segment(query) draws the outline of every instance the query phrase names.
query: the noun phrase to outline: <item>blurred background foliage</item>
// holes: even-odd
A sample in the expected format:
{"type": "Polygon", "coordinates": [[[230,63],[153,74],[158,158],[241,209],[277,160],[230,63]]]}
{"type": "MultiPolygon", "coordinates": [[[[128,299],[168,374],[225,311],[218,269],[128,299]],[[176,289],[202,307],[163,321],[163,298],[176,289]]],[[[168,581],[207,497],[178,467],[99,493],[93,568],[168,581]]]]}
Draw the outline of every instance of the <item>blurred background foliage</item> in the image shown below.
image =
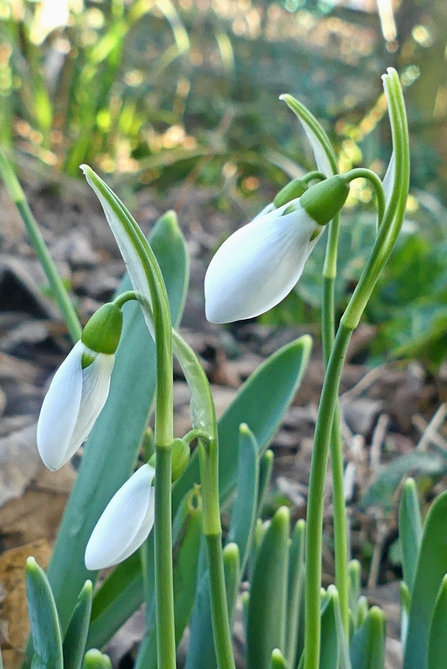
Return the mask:
{"type": "MultiPolygon", "coordinates": [[[[444,0],[354,0],[347,2],[292,0],[269,2],[262,0],[68,0],[0,0],[0,140],[13,151],[18,162],[25,159],[80,179],[79,165],[85,161],[104,174],[121,196],[149,187],[163,199],[168,189],[186,183],[214,191],[213,206],[232,215],[235,227],[248,220],[291,178],[313,168],[311,149],[300,133],[296,120],[277,96],[286,91],[296,96],[323,122],[336,148],[342,172],[361,164],[383,174],[390,155],[390,134],[380,76],[389,65],[398,68],[406,93],[412,138],[412,187],[403,234],[368,309],[367,318],[379,328],[372,353],[380,359],[388,356],[421,357],[436,368],[447,353],[447,127],[447,5],[444,0]]],[[[338,295],[340,307],[346,302],[363,267],[375,231],[371,188],[360,180],[355,182],[342,227],[338,295]]],[[[323,243],[319,243],[294,294],[262,319],[269,324],[314,322],[319,308],[323,243]]]]}

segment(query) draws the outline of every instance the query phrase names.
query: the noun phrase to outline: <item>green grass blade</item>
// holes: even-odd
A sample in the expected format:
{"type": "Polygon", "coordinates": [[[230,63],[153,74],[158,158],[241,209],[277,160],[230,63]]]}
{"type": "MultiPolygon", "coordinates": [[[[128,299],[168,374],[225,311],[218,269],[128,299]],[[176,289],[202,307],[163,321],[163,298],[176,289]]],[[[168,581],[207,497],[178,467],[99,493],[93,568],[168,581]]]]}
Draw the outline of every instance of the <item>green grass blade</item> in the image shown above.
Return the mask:
{"type": "Polygon", "coordinates": [[[38,565],[33,557],[29,557],[26,564],[26,587],[29,616],[32,640],[32,657],[31,668],[36,669],[63,669],[63,657],[61,631],[55,602],[48,579],[44,571],[38,565]]]}
{"type": "Polygon", "coordinates": [[[403,572],[404,580],[408,587],[411,594],[415,576],[420,543],[422,536],[422,519],[419,499],[416,485],[414,479],[410,478],[405,483],[402,494],[399,511],[399,535],[402,552],[403,572]]]}
{"type": "Polygon", "coordinates": [[[427,669],[427,647],[430,623],[432,618],[435,601],[443,578],[447,570],[447,533],[445,527],[447,515],[447,493],[442,493],[433,503],[425,521],[413,588],[406,647],[404,658],[404,669],[427,669]]]}
{"type": "MultiPolygon", "coordinates": [[[[96,575],[87,571],[84,565],[84,550],[94,526],[105,507],[115,492],[127,479],[133,467],[154,394],[155,386],[155,346],[149,334],[140,307],[134,303],[124,306],[124,326],[121,340],[117,353],[108,400],[92,431],[86,444],[80,470],[65,512],[48,573],[58,608],[62,629],[66,629],[76,602],[78,594],[87,578],[95,579],[96,575]]],[[[188,269],[187,253],[184,239],[176,222],[172,217],[163,217],[155,227],[150,240],[166,281],[173,322],[178,322],[184,303],[188,269]]],[[[121,292],[129,289],[129,281],[123,281],[121,292]]]]}
{"type": "Polygon", "coordinates": [[[64,669],[81,669],[83,661],[91,614],[92,604],[92,582],[87,580],[79,596],[79,600],[74,612],[63,641],[63,647],[64,669]]]}
{"type": "Polygon", "coordinates": [[[240,559],[239,548],[236,543],[228,543],[223,550],[223,555],[225,575],[226,594],[228,609],[230,617],[230,622],[232,619],[231,611],[232,613],[235,609],[240,580],[241,569],[240,568],[240,559]]]}

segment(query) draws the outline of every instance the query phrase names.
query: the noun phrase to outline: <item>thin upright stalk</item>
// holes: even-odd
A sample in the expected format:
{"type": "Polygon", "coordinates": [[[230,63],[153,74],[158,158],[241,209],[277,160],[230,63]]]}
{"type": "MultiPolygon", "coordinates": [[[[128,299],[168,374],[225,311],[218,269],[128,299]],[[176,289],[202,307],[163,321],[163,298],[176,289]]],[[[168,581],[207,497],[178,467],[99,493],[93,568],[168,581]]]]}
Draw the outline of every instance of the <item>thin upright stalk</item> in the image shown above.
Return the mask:
{"type": "MultiPolygon", "coordinates": [[[[340,428],[339,403],[336,399],[330,444],[332,479],[332,493],[334,532],[335,572],[336,584],[339,596],[341,614],[347,642],[349,638],[349,578],[348,569],[349,557],[347,523],[344,493],[344,484],[343,451],[340,428]]],[[[334,341],[335,323],[334,287],[335,277],[324,276],[322,320],[322,335],[324,360],[327,367],[334,341]]]]}
{"type": "Polygon", "coordinates": [[[0,172],[6,187],[22,218],[34,249],[44,270],[61,313],[74,344],[81,338],[82,329],[76,313],[63,282],[46,245],[37,223],[31,211],[22,188],[10,163],[4,153],[0,149],[0,172]]]}
{"type": "Polygon", "coordinates": [[[157,637],[157,649],[158,667],[165,669],[176,669],[176,651],[174,626],[173,578],[172,561],[171,495],[172,449],[156,446],[155,506],[154,538],[155,554],[157,637]]]}
{"type": "Polygon", "coordinates": [[[324,493],[326,477],[328,454],[333,426],[333,420],[337,404],[337,396],[346,350],[353,330],[340,326],[336,336],[327,367],[318,413],[310,475],[306,532],[306,572],[305,605],[306,616],[305,635],[305,669],[319,669],[320,653],[320,593],[321,583],[322,523],[324,504],[324,493]]]}

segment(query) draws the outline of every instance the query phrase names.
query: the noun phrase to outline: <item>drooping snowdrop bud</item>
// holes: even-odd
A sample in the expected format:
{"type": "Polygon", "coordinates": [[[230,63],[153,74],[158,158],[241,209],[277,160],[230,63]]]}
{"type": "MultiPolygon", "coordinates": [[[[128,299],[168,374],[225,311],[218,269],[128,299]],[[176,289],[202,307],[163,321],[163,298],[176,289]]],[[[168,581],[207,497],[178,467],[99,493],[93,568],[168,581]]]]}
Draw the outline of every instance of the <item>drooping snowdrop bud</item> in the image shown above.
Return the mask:
{"type": "Polygon", "coordinates": [[[115,494],[109,503],[98,521],[88,542],[85,553],[85,564],[88,570],[98,570],[112,566],[124,560],[142,545],[152,529],[154,522],[154,490],[152,484],[156,470],[147,463],[137,470],[115,494]]]}
{"type": "Polygon", "coordinates": [[[107,399],[114,362],[114,354],[118,345],[122,327],[122,312],[114,303],[104,305],[94,314],[85,327],[82,336],[55,374],[42,406],[37,427],[37,444],[40,455],[45,465],[52,471],[59,469],[71,458],[88,436],[107,399]]]}
{"type": "Polygon", "coordinates": [[[225,323],[255,317],[269,310],[285,298],[300,278],[306,261],[314,247],[325,225],[339,212],[347,197],[350,188],[338,174],[310,188],[300,197],[289,202],[244,226],[228,238],[218,250],[209,265],[205,279],[206,316],[210,322],[225,323]]]}

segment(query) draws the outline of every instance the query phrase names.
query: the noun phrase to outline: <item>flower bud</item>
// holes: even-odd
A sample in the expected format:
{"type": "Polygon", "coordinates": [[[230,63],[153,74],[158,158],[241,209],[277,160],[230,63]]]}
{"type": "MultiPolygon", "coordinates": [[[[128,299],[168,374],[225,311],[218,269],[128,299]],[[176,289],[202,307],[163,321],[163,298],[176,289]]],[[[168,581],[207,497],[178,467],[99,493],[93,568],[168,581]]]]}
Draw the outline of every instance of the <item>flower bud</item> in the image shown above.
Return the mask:
{"type": "Polygon", "coordinates": [[[121,310],[115,304],[111,303],[102,306],[90,319],[86,325],[81,337],[55,375],[42,405],[37,428],[37,446],[44,464],[51,470],[57,470],[68,461],[87,438],[108,397],[111,376],[114,364],[114,354],[118,346],[122,329],[123,318],[121,310]]]}
{"type": "Polygon", "coordinates": [[[123,561],[142,545],[152,529],[154,522],[154,489],[152,485],[155,473],[155,469],[146,463],[137,470],[115,494],[99,519],[88,542],[85,553],[85,564],[88,570],[97,570],[109,567],[123,561]]]}

